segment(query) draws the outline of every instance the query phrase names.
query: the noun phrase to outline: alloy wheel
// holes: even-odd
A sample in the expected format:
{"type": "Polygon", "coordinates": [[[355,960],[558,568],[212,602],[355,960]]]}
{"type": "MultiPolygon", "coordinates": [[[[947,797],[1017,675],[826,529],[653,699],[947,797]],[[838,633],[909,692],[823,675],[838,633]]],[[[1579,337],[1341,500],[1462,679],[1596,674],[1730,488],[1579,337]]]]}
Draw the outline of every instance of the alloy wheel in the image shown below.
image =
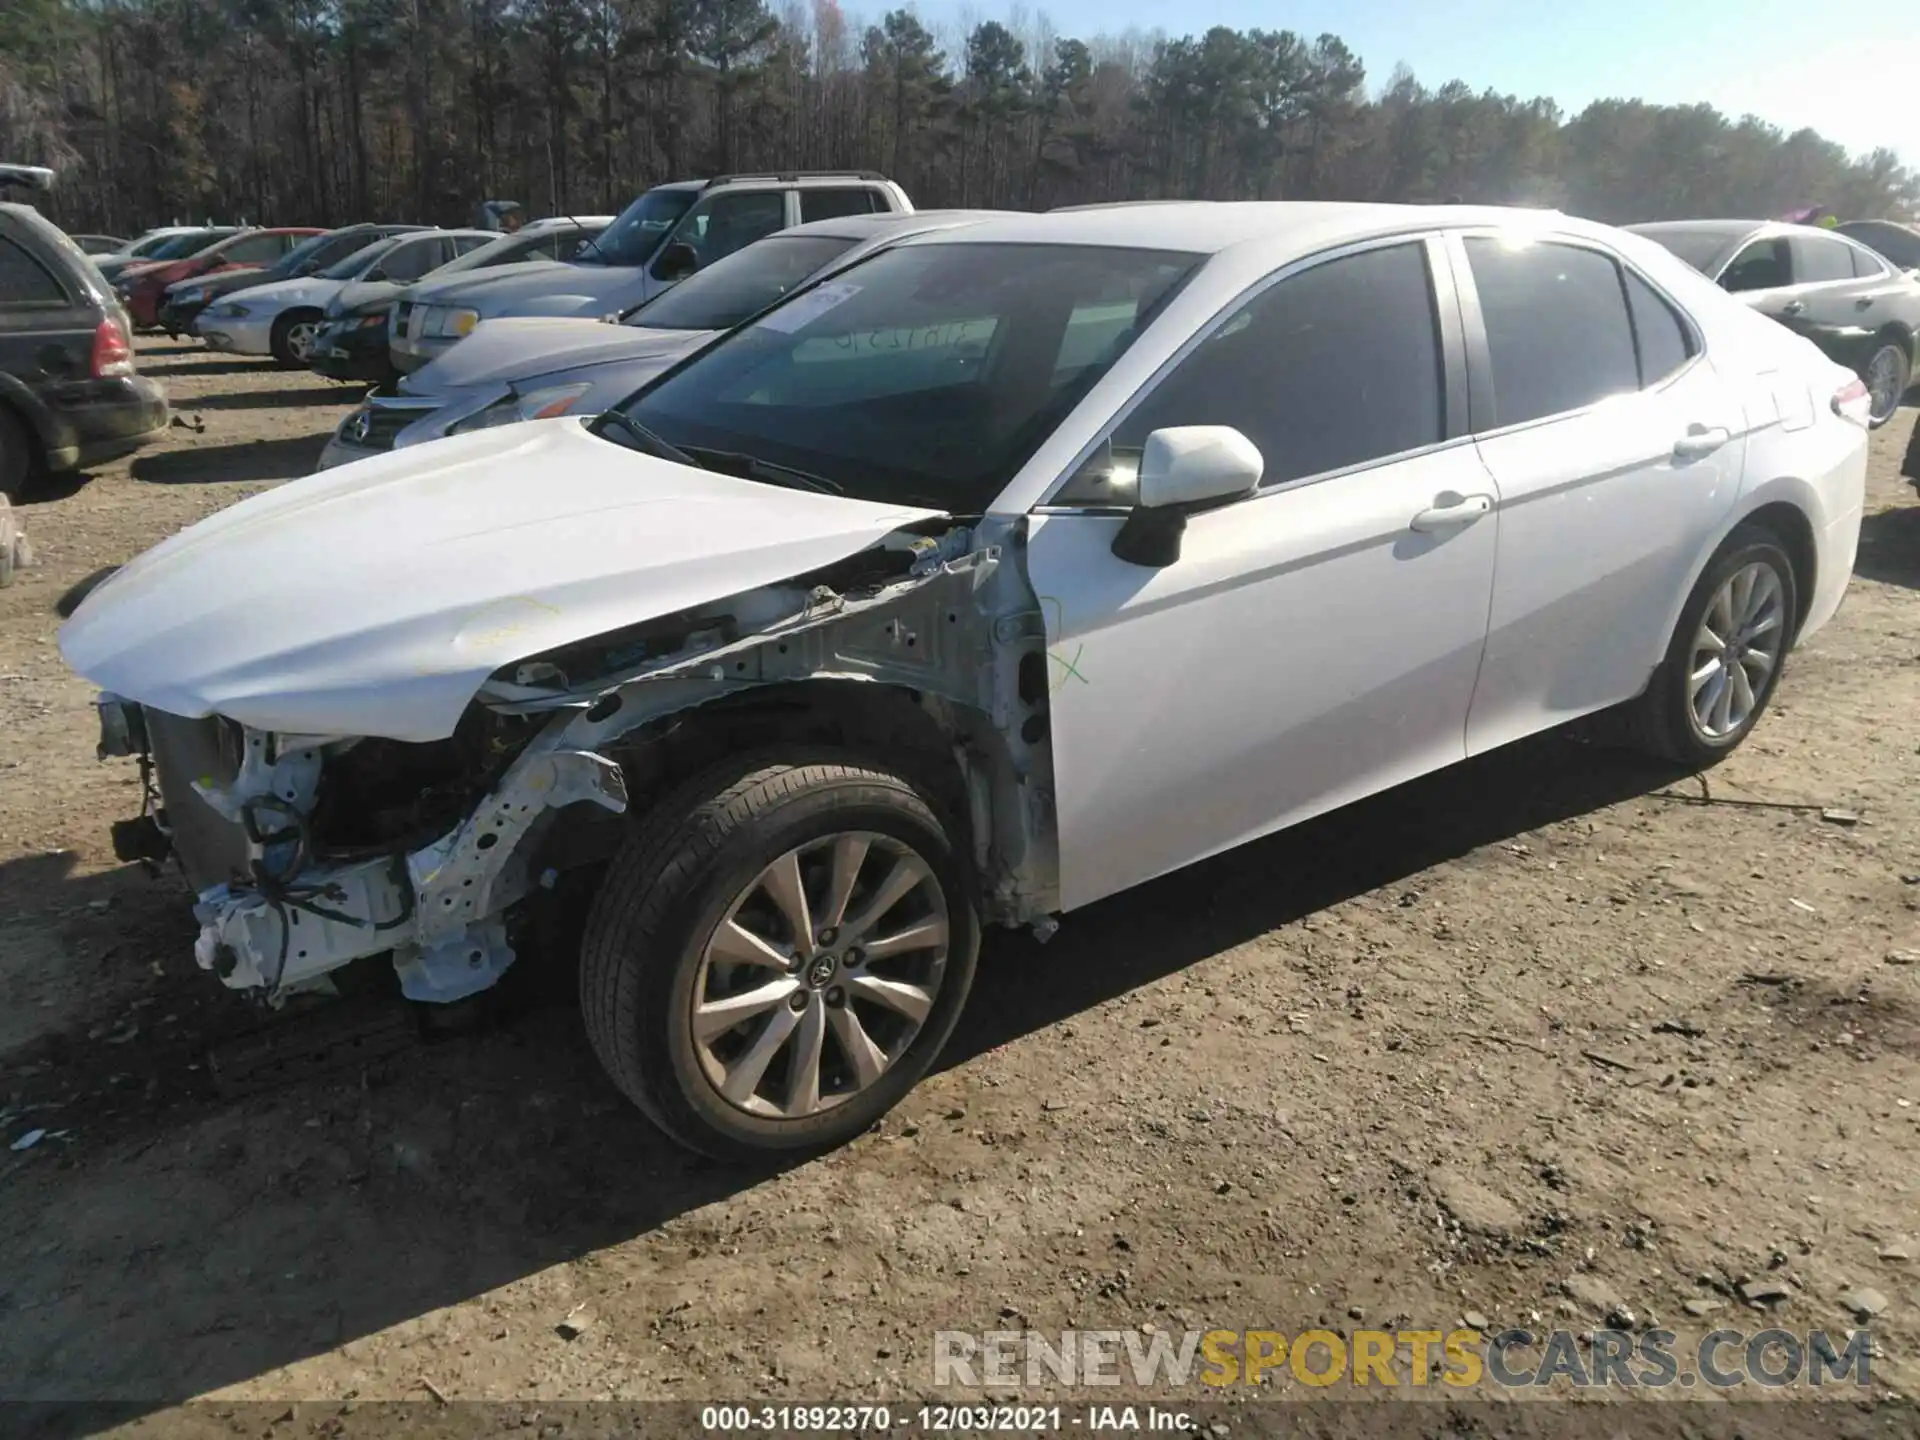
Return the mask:
{"type": "Polygon", "coordinates": [[[691,1038],[704,1077],[727,1103],[758,1117],[798,1120],[830,1108],[868,1089],[906,1052],[934,1008],[946,966],[950,933],[948,901],[930,864],[909,845],[873,831],[832,833],[789,850],[763,869],[732,901],[704,945],[692,990],[691,1038]]]}
{"type": "Polygon", "coordinates": [[[286,339],[289,354],[296,360],[304,363],[310,359],[313,346],[319,327],[316,322],[302,321],[295,323],[288,328],[286,339]]]}
{"type": "Polygon", "coordinates": [[[1877,424],[1891,417],[1903,397],[1907,367],[1900,351],[1894,345],[1885,345],[1876,352],[1869,364],[1866,377],[1870,403],[1870,417],[1877,424]]]}
{"type": "Polygon", "coordinates": [[[1750,723],[1778,670],[1786,639],[1784,588],[1776,571],[1769,564],[1754,562],[1732,573],[1715,594],[1696,631],[1689,665],[1688,698],[1692,721],[1701,737],[1718,743],[1735,737],[1750,723]]]}

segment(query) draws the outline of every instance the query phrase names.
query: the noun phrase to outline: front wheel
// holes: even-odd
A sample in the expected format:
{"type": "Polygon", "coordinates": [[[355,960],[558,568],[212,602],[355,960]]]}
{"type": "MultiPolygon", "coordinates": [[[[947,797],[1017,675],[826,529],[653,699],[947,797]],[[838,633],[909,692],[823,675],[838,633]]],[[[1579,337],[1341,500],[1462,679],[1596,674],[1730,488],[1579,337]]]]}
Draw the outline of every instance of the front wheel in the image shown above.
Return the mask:
{"type": "Polygon", "coordinates": [[[316,311],[293,311],[279,317],[275,322],[270,335],[270,347],[274,360],[283,368],[302,368],[310,364],[316,339],[323,323],[323,317],[316,311]]]}
{"type": "Polygon", "coordinates": [[[1789,556],[1771,531],[1752,525],[1737,528],[1705,570],[1683,608],[1666,657],[1645,693],[1631,707],[1632,728],[1641,749],[1696,770],[1710,766],[1736,749],[1750,733],[1775,691],[1799,621],[1797,579],[1789,556]]]}
{"type": "Polygon", "coordinates": [[[590,1042],[616,1084],[670,1136],[692,1149],[729,1161],[813,1152],[844,1143],[890,1110],[927,1071],[952,1032],[973,979],[979,930],[964,862],[936,805],[910,779],[884,765],[819,755],[746,758],[694,782],[656,806],[611,864],[588,918],[581,968],[582,1004],[590,1042]]]}

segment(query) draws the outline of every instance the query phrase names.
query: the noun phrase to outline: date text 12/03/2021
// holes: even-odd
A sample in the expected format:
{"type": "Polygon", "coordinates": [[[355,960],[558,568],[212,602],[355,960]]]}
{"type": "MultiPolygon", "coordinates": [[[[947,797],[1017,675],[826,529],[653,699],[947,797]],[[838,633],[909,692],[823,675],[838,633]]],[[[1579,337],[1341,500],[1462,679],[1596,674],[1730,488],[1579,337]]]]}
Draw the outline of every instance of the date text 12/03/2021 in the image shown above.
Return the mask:
{"type": "Polygon", "coordinates": [[[1151,1432],[1181,1434],[1192,1432],[1195,1422],[1187,1412],[1169,1407],[1134,1404],[1066,1406],[1056,1405],[929,1405],[896,1411],[886,1405],[714,1405],[701,1408],[701,1430],[712,1434],[865,1433],[900,1432],[970,1435],[987,1433],[1032,1434],[1071,1432],[1093,1435],[1151,1432]]]}

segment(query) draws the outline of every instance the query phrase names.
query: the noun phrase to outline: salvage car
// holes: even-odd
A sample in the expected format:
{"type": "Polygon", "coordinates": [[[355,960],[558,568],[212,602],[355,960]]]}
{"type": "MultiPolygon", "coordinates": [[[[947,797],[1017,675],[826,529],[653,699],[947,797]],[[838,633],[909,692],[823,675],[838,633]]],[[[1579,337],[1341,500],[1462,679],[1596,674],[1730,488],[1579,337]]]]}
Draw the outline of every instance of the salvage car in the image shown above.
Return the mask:
{"type": "MultiPolygon", "coordinates": [[[[390,322],[404,311],[411,284],[391,276],[380,282],[361,281],[343,288],[326,306],[325,323],[314,341],[310,366],[318,373],[337,379],[388,380],[398,375],[389,357],[390,322]]],[[[447,232],[456,257],[421,277],[428,280],[504,267],[558,262],[571,256],[605,228],[611,217],[563,218],[536,221],[506,235],[483,231],[447,232]]]]}
{"type": "Polygon", "coordinates": [[[486,322],[458,347],[390,387],[375,390],[340,423],[319,459],[317,470],[443,437],[507,423],[566,414],[592,415],[623,399],[684,355],[776,302],[787,291],[909,236],[992,218],[992,211],[937,211],[851,216],[780,231],[736,252],[620,318],[618,327],[572,318],[513,318],[486,322]]]}
{"type": "Polygon", "coordinates": [[[523,954],[541,897],[591,891],[578,981],[589,1040],[619,1087],[678,1141],[723,1158],[805,1153],[861,1133],[927,1072],[967,998],[983,926],[1034,926],[1243,842],[1578,716],[1617,709],[1625,731],[1672,763],[1710,766],[1753,732],[1793,646],[1829,621],[1847,588],[1860,525],[1868,447],[1865,385],[1798,336],[1761,318],[1647,240],[1546,211],[1332,204],[1178,204],[1014,217],[914,237],[815,283],[688,357],[608,413],[507,425],[368,460],[254,496],[166,540],[94,588],[59,633],[67,663],[98,686],[103,755],[139,757],[152,790],[120,853],[173,852],[198,892],[198,962],[231,987],[280,996],[365,957],[389,956],[406,997],[443,1004],[484,992],[523,954]]]}
{"type": "Polygon", "coordinates": [[[1878,427],[1891,419],[1911,383],[1920,348],[1920,278],[1902,271],[1867,246],[1825,230],[1773,222],[1729,221],[1672,221],[1631,226],[1631,230],[1657,242],[1755,309],[1811,340],[1835,360],[1858,372],[1869,389],[1871,425],[1878,427]]]}
{"type": "Polygon", "coordinates": [[[178,282],[204,276],[237,271],[259,273],[305,241],[323,233],[316,227],[252,228],[217,241],[189,255],[176,260],[134,267],[124,272],[114,285],[138,332],[160,327],[159,311],[169,288],[178,282]]]}
{"type": "Polygon", "coordinates": [[[94,262],[100,273],[111,285],[130,272],[147,265],[168,262],[188,256],[223,238],[239,233],[240,226],[191,226],[187,227],[170,227],[158,232],[151,232],[123,254],[94,257],[94,262]]]}
{"type": "Polygon", "coordinates": [[[775,174],[732,175],[656,186],[643,194],[564,270],[553,267],[431,283],[414,293],[407,322],[393,333],[394,366],[407,373],[443,353],[485,320],[513,316],[566,316],[596,319],[630,310],[698,270],[766,236],[794,225],[849,215],[911,212],[914,206],[897,184],[868,171],[806,171],[775,174]]]}
{"type": "Polygon", "coordinates": [[[393,225],[364,223],[334,229],[312,237],[289,250],[281,259],[259,271],[230,270],[182,281],[169,287],[159,311],[159,325],[172,337],[193,333],[194,322],[207,307],[225,296],[243,290],[316,274],[337,264],[376,241],[392,236],[431,228],[418,225],[393,225]]]}
{"type": "Polygon", "coordinates": [[[163,433],[170,421],[165,389],[137,371],[129,320],[86,253],[30,206],[0,203],[0,495],[19,496],[45,474],[79,470],[134,451],[163,433]]]}
{"type": "Polygon", "coordinates": [[[347,286],[360,282],[411,281],[455,257],[448,234],[469,236],[483,232],[446,232],[435,229],[410,232],[366,245],[335,265],[312,276],[249,288],[206,308],[194,323],[194,330],[216,351],[272,357],[282,368],[303,368],[311,362],[315,341],[323,325],[326,305],[347,286]]]}

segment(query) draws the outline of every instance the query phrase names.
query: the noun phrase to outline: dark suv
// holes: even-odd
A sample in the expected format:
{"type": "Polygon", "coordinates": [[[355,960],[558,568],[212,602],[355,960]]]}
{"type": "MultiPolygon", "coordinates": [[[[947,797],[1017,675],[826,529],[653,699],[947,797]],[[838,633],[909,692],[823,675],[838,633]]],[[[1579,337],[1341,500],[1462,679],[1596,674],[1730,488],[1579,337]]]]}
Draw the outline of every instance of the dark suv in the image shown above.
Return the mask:
{"type": "Polygon", "coordinates": [[[136,374],[128,319],[92,263],[67,236],[29,206],[0,203],[0,492],[18,496],[34,475],[86,467],[130,452],[163,432],[170,418],[165,392],[157,382],[136,374]]]}

